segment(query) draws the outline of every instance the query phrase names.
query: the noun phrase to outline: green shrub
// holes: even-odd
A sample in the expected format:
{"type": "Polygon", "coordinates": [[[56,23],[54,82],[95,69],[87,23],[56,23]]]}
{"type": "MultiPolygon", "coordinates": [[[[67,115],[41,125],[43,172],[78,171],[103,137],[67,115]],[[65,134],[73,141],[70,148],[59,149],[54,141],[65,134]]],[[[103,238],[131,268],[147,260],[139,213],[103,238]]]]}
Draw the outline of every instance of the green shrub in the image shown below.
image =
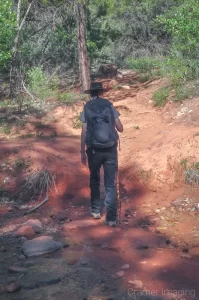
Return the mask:
{"type": "Polygon", "coordinates": [[[136,58],[131,58],[127,59],[127,65],[130,69],[142,72],[150,72],[154,69],[160,68],[161,64],[162,58],[146,57],[142,57],[135,59],[136,58]]]}
{"type": "Polygon", "coordinates": [[[175,94],[174,101],[179,101],[187,99],[190,95],[190,91],[191,92],[186,86],[184,86],[178,85],[180,86],[176,86],[175,90],[175,94]]]}
{"type": "Polygon", "coordinates": [[[37,67],[30,69],[28,72],[28,83],[29,81],[28,87],[31,92],[38,98],[42,100],[48,97],[52,94],[52,92],[48,85],[48,81],[41,67],[37,67]]]}
{"type": "Polygon", "coordinates": [[[5,123],[6,122],[2,121],[0,123],[1,132],[2,132],[7,135],[11,133],[11,126],[10,128],[9,124],[5,123]]]}
{"type": "Polygon", "coordinates": [[[153,97],[154,102],[155,106],[159,106],[159,107],[164,105],[165,104],[170,92],[170,87],[163,87],[154,92],[153,97]]]}

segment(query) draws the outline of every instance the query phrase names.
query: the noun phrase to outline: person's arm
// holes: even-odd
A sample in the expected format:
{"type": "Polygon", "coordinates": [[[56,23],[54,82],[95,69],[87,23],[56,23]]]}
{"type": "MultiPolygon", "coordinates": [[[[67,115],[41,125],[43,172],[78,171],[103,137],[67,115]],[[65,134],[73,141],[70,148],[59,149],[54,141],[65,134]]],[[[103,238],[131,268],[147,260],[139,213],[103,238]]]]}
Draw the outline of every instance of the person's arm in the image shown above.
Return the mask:
{"type": "Polygon", "coordinates": [[[85,152],[85,140],[87,128],[87,124],[86,123],[82,123],[81,138],[81,150],[79,151],[84,152],[85,152]]]}
{"type": "Polygon", "coordinates": [[[123,126],[119,118],[116,118],[115,121],[115,125],[116,129],[120,132],[123,132],[123,126]]]}
{"type": "Polygon", "coordinates": [[[81,155],[81,163],[84,165],[88,164],[87,163],[87,159],[85,149],[85,140],[87,128],[87,124],[86,123],[82,123],[81,139],[81,147],[80,151],[81,155]]]}
{"type": "Polygon", "coordinates": [[[112,104],[112,106],[113,112],[115,120],[115,126],[117,130],[117,131],[122,132],[123,132],[123,126],[119,118],[120,114],[112,104]]]}

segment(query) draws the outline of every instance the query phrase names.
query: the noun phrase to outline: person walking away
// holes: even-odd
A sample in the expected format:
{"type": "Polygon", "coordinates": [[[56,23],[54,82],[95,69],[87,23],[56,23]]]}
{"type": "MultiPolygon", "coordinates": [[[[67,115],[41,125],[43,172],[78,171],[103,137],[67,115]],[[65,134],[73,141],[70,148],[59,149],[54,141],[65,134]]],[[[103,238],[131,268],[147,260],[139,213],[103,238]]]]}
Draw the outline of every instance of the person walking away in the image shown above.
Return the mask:
{"type": "Polygon", "coordinates": [[[91,83],[90,89],[85,91],[86,94],[90,94],[91,99],[86,104],[80,118],[82,122],[81,143],[81,161],[83,165],[87,165],[87,159],[90,173],[91,212],[91,216],[95,219],[101,219],[100,202],[100,169],[102,165],[104,169],[105,200],[106,213],[105,222],[108,225],[112,227],[116,226],[117,220],[117,201],[116,176],[118,167],[117,150],[119,137],[117,132],[123,132],[123,126],[119,118],[120,114],[107,99],[102,98],[103,92],[108,90],[103,88],[102,82],[91,83]]]}

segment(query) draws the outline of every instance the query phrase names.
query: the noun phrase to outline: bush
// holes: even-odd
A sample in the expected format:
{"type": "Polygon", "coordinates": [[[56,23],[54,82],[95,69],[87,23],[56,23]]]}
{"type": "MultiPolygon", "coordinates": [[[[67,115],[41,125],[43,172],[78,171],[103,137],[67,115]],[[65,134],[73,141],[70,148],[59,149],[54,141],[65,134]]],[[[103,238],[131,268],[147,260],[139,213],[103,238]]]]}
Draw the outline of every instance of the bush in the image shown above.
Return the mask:
{"type": "Polygon", "coordinates": [[[29,81],[28,87],[31,92],[38,98],[42,100],[50,96],[52,92],[48,85],[48,81],[41,67],[37,67],[30,69],[28,72],[28,83],[29,81]]]}
{"type": "Polygon", "coordinates": [[[146,57],[141,57],[136,59],[132,58],[127,59],[127,65],[130,69],[142,72],[150,72],[155,69],[160,68],[161,64],[162,58],[146,57]]]}
{"type": "Polygon", "coordinates": [[[153,97],[154,103],[155,101],[155,106],[159,106],[159,107],[164,105],[165,104],[170,92],[170,87],[163,87],[154,92],[153,97]]]}
{"type": "Polygon", "coordinates": [[[179,101],[187,99],[190,95],[190,91],[191,92],[186,86],[182,86],[180,85],[176,87],[175,90],[175,94],[174,101],[179,101]]]}

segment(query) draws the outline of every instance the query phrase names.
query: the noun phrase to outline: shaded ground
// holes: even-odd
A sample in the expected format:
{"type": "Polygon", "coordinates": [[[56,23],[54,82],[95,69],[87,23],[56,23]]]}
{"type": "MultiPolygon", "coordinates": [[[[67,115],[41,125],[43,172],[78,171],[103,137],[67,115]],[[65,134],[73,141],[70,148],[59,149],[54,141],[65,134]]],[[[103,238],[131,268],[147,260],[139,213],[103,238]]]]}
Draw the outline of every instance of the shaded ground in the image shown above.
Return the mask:
{"type": "Polygon", "coordinates": [[[0,299],[60,299],[88,300],[151,299],[143,296],[143,292],[137,292],[137,297],[132,289],[146,291],[147,296],[170,296],[170,299],[199,299],[198,276],[199,255],[198,190],[192,185],[184,184],[184,170],[190,167],[197,171],[198,147],[197,108],[198,98],[182,104],[189,109],[182,110],[181,103],[168,104],[164,109],[153,108],[151,101],[153,91],[164,84],[163,80],[129,86],[129,79],[119,83],[131,88],[112,89],[107,95],[121,114],[121,119],[124,124],[125,132],[121,136],[121,149],[119,153],[120,179],[120,192],[122,203],[122,223],[116,228],[105,227],[102,220],[93,222],[91,226],[84,226],[85,220],[90,220],[88,213],[89,203],[88,170],[80,165],[79,148],[79,140],[80,130],[73,128],[73,119],[82,108],[82,104],[78,105],[75,110],[69,107],[58,107],[38,119],[32,118],[19,133],[11,132],[8,140],[2,141],[0,149],[1,169],[1,191],[0,228],[1,244],[0,299]],[[46,169],[57,174],[57,193],[51,193],[49,202],[29,216],[24,216],[23,212],[36,205],[38,201],[26,199],[20,202],[14,201],[6,191],[14,190],[26,176],[37,169],[46,169]],[[43,234],[52,236],[57,240],[70,246],[55,253],[36,258],[26,259],[20,256],[23,240],[11,237],[12,232],[30,218],[40,219],[44,228],[43,234]],[[5,293],[4,288],[10,282],[18,280],[22,290],[14,294],[5,293]],[[15,264],[29,268],[26,274],[10,273],[7,268],[15,264]],[[119,280],[112,278],[124,264],[130,265],[119,280]],[[141,280],[141,287],[136,287],[128,281],[141,280]],[[30,137],[31,132],[37,132],[37,128],[41,134],[30,137]],[[66,219],[60,218],[60,213],[65,213],[66,219]],[[79,219],[80,225],[74,226],[79,219]]]}

